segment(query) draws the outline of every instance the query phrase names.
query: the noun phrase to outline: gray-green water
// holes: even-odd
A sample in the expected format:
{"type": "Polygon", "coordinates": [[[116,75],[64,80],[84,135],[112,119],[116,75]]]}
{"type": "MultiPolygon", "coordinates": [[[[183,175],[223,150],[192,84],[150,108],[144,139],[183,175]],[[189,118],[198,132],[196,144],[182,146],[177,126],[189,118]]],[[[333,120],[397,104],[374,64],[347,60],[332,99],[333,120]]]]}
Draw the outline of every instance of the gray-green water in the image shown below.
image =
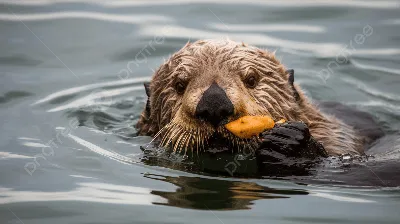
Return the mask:
{"type": "MultiPolygon", "coordinates": [[[[335,101],[354,106],[375,116],[389,134],[396,132],[400,126],[400,1],[270,1],[266,2],[214,1],[196,1],[190,4],[185,1],[83,1],[9,0],[0,2],[0,223],[225,223],[399,223],[400,193],[399,188],[386,186],[384,181],[377,187],[365,187],[369,182],[362,182],[353,187],[324,184],[299,184],[295,181],[283,181],[267,179],[220,178],[157,166],[149,166],[139,162],[142,155],[139,146],[150,142],[149,137],[132,137],[135,132],[133,127],[146,100],[142,82],[149,80],[153,70],[170,54],[182,47],[187,41],[206,38],[228,38],[276,51],[283,63],[296,71],[296,80],[313,99],[335,101]]],[[[374,182],[380,182],[379,172],[374,182]]]]}

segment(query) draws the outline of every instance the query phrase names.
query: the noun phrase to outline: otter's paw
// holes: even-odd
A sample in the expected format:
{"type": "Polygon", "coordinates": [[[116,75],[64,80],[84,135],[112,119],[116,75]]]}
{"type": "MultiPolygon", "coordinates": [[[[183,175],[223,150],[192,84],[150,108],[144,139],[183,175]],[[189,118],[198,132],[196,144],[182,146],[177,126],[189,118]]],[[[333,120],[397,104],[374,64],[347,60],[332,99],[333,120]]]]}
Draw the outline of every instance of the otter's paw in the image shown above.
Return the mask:
{"type": "Polygon", "coordinates": [[[261,143],[258,148],[261,150],[266,150],[276,152],[282,154],[287,157],[299,157],[308,158],[327,157],[327,154],[323,146],[312,137],[308,128],[306,124],[302,122],[287,122],[282,124],[277,124],[274,128],[264,132],[261,135],[261,143]]]}

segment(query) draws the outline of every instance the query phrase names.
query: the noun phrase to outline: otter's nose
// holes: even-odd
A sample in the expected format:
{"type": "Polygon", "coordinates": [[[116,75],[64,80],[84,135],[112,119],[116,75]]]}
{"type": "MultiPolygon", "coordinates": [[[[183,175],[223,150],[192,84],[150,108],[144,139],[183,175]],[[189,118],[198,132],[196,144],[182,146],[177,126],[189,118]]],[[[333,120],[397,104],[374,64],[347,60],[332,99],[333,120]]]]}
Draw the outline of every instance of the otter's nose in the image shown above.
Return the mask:
{"type": "Polygon", "coordinates": [[[229,116],[233,115],[234,111],[234,106],[230,100],[227,96],[225,92],[218,84],[214,82],[204,93],[197,106],[195,114],[198,118],[209,122],[216,127],[216,126],[221,125],[222,122],[226,121],[229,116]]]}

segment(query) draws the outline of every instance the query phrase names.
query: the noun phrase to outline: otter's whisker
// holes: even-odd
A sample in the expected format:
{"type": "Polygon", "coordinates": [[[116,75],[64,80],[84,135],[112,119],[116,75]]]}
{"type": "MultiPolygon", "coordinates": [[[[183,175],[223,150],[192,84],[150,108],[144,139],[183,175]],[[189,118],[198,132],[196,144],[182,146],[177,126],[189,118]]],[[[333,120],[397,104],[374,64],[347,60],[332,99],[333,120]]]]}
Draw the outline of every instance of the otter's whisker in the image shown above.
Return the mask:
{"type": "Polygon", "coordinates": [[[233,138],[234,146],[233,148],[232,146],[232,151],[234,151],[236,149],[237,152],[239,148],[239,143],[236,137],[231,137],[233,138]]]}
{"type": "Polygon", "coordinates": [[[189,146],[192,134],[191,135],[191,130],[190,130],[186,133],[188,133],[187,136],[187,140],[186,140],[184,145],[185,153],[184,151],[185,155],[186,155],[188,147],[189,146]]]}
{"type": "Polygon", "coordinates": [[[198,157],[199,140],[199,132],[198,127],[195,132],[195,137],[197,137],[193,140],[196,142],[196,153],[198,157]]]}
{"type": "Polygon", "coordinates": [[[206,151],[206,147],[209,145],[208,141],[208,137],[210,137],[206,134],[208,133],[204,134],[203,139],[203,144],[204,142],[203,147],[203,151],[206,151]]]}
{"type": "MultiPolygon", "coordinates": [[[[182,150],[186,145],[189,138],[190,132],[189,132],[186,130],[184,130],[184,135],[182,139],[182,141],[180,145],[180,150],[179,148],[180,152],[179,150],[180,154],[182,150]]],[[[185,155],[186,153],[186,148],[185,150],[185,155]]]]}
{"type": "Polygon", "coordinates": [[[198,153],[201,152],[202,149],[201,148],[203,147],[203,143],[202,132],[201,130],[198,130],[198,153]]]}
{"type": "Polygon", "coordinates": [[[169,130],[169,133],[168,134],[164,136],[163,143],[164,146],[167,146],[172,142],[173,138],[175,135],[177,131],[178,130],[174,127],[178,126],[175,123],[174,126],[173,124],[169,130]]]}
{"type": "Polygon", "coordinates": [[[190,135],[190,140],[191,140],[188,146],[189,147],[190,145],[190,149],[192,152],[192,156],[194,152],[194,148],[197,143],[196,141],[196,137],[195,139],[197,129],[195,130],[193,130],[190,135]]]}
{"type": "Polygon", "coordinates": [[[168,123],[168,124],[159,130],[149,143],[147,143],[145,149],[147,149],[153,141],[155,141],[160,134],[165,130],[167,129],[170,123],[168,123]]]}
{"type": "MultiPolygon", "coordinates": [[[[246,142],[245,147],[249,145],[251,143],[249,141],[252,139],[248,140],[250,139],[246,139],[246,142]]],[[[241,150],[244,151],[244,148],[241,150]]]]}
{"type": "Polygon", "coordinates": [[[198,142],[199,148],[198,146],[198,151],[201,151],[201,149],[203,142],[201,141],[203,141],[202,137],[202,133],[199,129],[198,134],[198,142]]]}
{"type": "MultiPolygon", "coordinates": [[[[188,147],[190,143],[190,142],[192,139],[192,133],[190,132],[188,132],[188,137],[186,142],[184,146],[185,148],[185,155],[186,155],[188,147]]],[[[192,141],[192,145],[193,145],[193,141],[192,141]]]]}
{"type": "Polygon", "coordinates": [[[205,135],[203,132],[201,136],[202,144],[202,151],[205,151],[205,147],[206,141],[205,143],[206,138],[205,140],[205,135]]]}
{"type": "Polygon", "coordinates": [[[166,131],[167,131],[163,138],[162,139],[161,143],[160,144],[165,147],[167,143],[166,142],[168,138],[169,140],[169,136],[174,132],[170,130],[174,130],[172,128],[176,126],[173,124],[171,124],[166,131]]]}
{"type": "Polygon", "coordinates": [[[193,156],[195,145],[196,147],[196,141],[195,136],[196,132],[195,129],[191,129],[189,133],[190,133],[188,145],[187,148],[188,146],[188,151],[189,149],[192,153],[193,156]]]}
{"type": "Polygon", "coordinates": [[[189,145],[191,133],[188,131],[186,135],[186,137],[184,141],[184,144],[182,145],[185,151],[185,155],[186,155],[187,149],[188,143],[189,145]]]}
{"type": "Polygon", "coordinates": [[[172,148],[174,148],[176,143],[177,139],[174,138],[180,133],[179,128],[175,128],[177,129],[173,129],[170,136],[168,136],[167,143],[169,146],[170,144],[172,148]]]}
{"type": "MultiPolygon", "coordinates": [[[[242,145],[242,147],[240,147],[240,153],[243,153],[244,146],[242,145]]],[[[244,145],[247,145],[248,141],[247,143],[247,139],[244,139],[244,143],[246,143],[244,145]]]]}
{"type": "Polygon", "coordinates": [[[180,141],[178,147],[179,153],[181,153],[182,149],[182,147],[185,141],[186,141],[187,135],[187,133],[184,129],[183,131],[182,138],[180,138],[180,141]]]}
{"type": "Polygon", "coordinates": [[[237,152],[241,151],[240,150],[241,140],[240,140],[236,138],[235,139],[236,143],[237,141],[237,152]]]}
{"type": "Polygon", "coordinates": [[[209,144],[208,139],[209,141],[209,138],[208,133],[204,133],[203,138],[203,151],[206,151],[206,148],[209,144]]]}
{"type": "MultiPolygon", "coordinates": [[[[180,128],[177,132],[178,135],[178,132],[180,136],[178,138],[175,142],[174,144],[174,148],[173,151],[176,152],[178,148],[176,148],[180,146],[179,145],[183,136],[182,133],[183,129],[181,126],[180,128]]],[[[175,138],[175,135],[174,136],[175,138]]]]}
{"type": "Polygon", "coordinates": [[[232,141],[232,148],[231,146],[232,150],[232,154],[234,152],[234,148],[236,143],[236,139],[234,138],[230,135],[229,134],[229,139],[231,143],[232,141]]]}
{"type": "Polygon", "coordinates": [[[183,146],[185,149],[185,155],[186,155],[188,147],[190,143],[192,135],[192,130],[188,129],[190,130],[185,131],[187,135],[185,140],[183,146]]]}
{"type": "Polygon", "coordinates": [[[196,143],[196,141],[194,137],[194,134],[191,134],[190,139],[191,139],[190,148],[191,152],[192,150],[192,156],[194,152],[194,147],[196,143]]]}
{"type": "Polygon", "coordinates": [[[232,147],[232,152],[233,152],[236,145],[237,145],[236,142],[236,138],[235,138],[231,135],[229,135],[230,142],[232,142],[232,146],[231,149],[232,147]]]}
{"type": "Polygon", "coordinates": [[[149,144],[152,143],[156,138],[157,140],[157,138],[163,131],[168,129],[171,123],[168,123],[168,124],[164,126],[164,127],[160,129],[150,142],[149,144]]]}
{"type": "Polygon", "coordinates": [[[205,148],[207,144],[208,146],[208,142],[205,133],[203,136],[203,151],[205,151],[205,148]]]}

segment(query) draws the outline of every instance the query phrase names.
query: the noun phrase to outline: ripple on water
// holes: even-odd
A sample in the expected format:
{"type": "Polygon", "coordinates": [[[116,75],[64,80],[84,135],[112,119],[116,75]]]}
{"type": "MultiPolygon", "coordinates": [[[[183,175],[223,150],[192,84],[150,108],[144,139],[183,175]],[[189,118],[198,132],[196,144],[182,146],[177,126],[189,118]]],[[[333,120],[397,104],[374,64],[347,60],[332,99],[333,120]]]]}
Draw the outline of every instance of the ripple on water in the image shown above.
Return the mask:
{"type": "Polygon", "coordinates": [[[54,107],[47,109],[47,112],[62,112],[70,119],[76,119],[79,125],[88,127],[103,131],[112,133],[124,139],[129,139],[136,135],[135,125],[147,99],[144,92],[143,82],[149,81],[149,77],[134,78],[114,81],[96,83],[62,90],[48,95],[37,101],[30,106],[54,107]]]}
{"type": "Polygon", "coordinates": [[[208,25],[210,26],[209,27],[219,30],[224,31],[230,31],[257,32],[263,32],[267,31],[274,32],[297,32],[318,33],[322,33],[326,32],[326,28],[322,26],[311,25],[289,24],[267,24],[269,25],[263,24],[256,25],[254,24],[228,24],[212,23],[208,25]]]}
{"type": "Polygon", "coordinates": [[[84,11],[65,11],[61,12],[42,13],[24,14],[0,14],[0,21],[36,21],[40,21],[62,19],[89,19],[105,21],[110,22],[116,22],[134,24],[140,24],[144,21],[153,22],[173,22],[173,19],[169,17],[158,15],[131,15],[111,14],[94,12],[84,11]]]}
{"type": "Polygon", "coordinates": [[[0,96],[0,104],[4,104],[17,99],[25,97],[32,96],[33,94],[29,92],[21,91],[8,91],[10,92],[6,92],[3,96],[0,96]]]}
{"type": "Polygon", "coordinates": [[[150,79],[150,77],[137,77],[139,78],[122,79],[115,81],[111,81],[92,84],[81,86],[71,88],[59,91],[51,94],[33,103],[32,105],[42,104],[47,102],[50,101],[55,102],[52,100],[60,101],[60,103],[64,102],[66,102],[61,100],[58,98],[65,97],[72,95],[78,95],[78,94],[92,90],[96,90],[97,93],[99,91],[95,89],[108,88],[112,88],[117,89],[121,86],[126,85],[142,85],[144,82],[148,82],[150,79]]]}
{"type": "Polygon", "coordinates": [[[371,65],[367,64],[363,64],[353,59],[351,60],[350,60],[352,65],[353,65],[357,68],[365,70],[371,70],[375,71],[382,72],[395,75],[400,75],[400,69],[390,68],[385,67],[381,66],[371,65]]]}
{"type": "Polygon", "coordinates": [[[13,56],[1,56],[0,59],[0,65],[11,66],[11,65],[20,66],[36,66],[42,63],[43,63],[43,61],[35,59],[25,55],[15,55],[13,56]]]}
{"type": "MultiPolygon", "coordinates": [[[[260,5],[271,6],[278,6],[283,7],[287,6],[292,7],[319,7],[323,6],[328,7],[342,7],[369,8],[373,8],[391,9],[399,7],[397,1],[337,1],[315,0],[306,0],[302,1],[302,4],[298,4],[298,1],[294,0],[278,1],[261,1],[253,0],[251,1],[247,1],[246,4],[260,5]]],[[[191,3],[212,4],[216,2],[212,0],[191,0],[193,1],[183,0],[148,1],[141,0],[135,1],[123,1],[119,0],[103,1],[80,0],[76,0],[72,2],[79,3],[92,4],[96,5],[100,5],[104,7],[121,8],[140,6],[165,5],[179,5],[191,3]]],[[[37,6],[50,5],[64,3],[71,3],[71,0],[60,0],[56,1],[50,0],[21,0],[17,1],[11,0],[4,0],[3,3],[6,4],[18,5],[31,6],[37,6]]],[[[243,1],[237,0],[231,0],[227,2],[230,4],[243,4],[243,1]]]]}
{"type": "Polygon", "coordinates": [[[400,96],[388,93],[383,92],[373,88],[374,87],[369,86],[361,81],[346,77],[343,77],[341,80],[355,87],[362,92],[367,94],[369,96],[386,101],[400,103],[400,96]]]}
{"type": "MultiPolygon", "coordinates": [[[[327,58],[335,58],[343,52],[345,45],[341,43],[336,43],[324,42],[320,43],[310,42],[303,42],[292,40],[275,37],[267,34],[257,33],[245,33],[231,32],[228,37],[234,40],[245,40],[245,43],[253,45],[274,47],[308,52],[312,52],[314,56],[327,58]]],[[[188,28],[183,26],[173,25],[164,26],[160,25],[149,25],[145,26],[141,26],[138,32],[140,36],[146,36],[153,37],[161,34],[166,37],[189,41],[200,39],[224,38],[227,34],[225,32],[221,32],[192,28],[188,28]]],[[[362,49],[352,50],[348,49],[349,55],[372,55],[376,56],[383,55],[387,56],[400,54],[400,48],[389,48],[387,49],[383,48],[381,49],[362,49]]]]}

